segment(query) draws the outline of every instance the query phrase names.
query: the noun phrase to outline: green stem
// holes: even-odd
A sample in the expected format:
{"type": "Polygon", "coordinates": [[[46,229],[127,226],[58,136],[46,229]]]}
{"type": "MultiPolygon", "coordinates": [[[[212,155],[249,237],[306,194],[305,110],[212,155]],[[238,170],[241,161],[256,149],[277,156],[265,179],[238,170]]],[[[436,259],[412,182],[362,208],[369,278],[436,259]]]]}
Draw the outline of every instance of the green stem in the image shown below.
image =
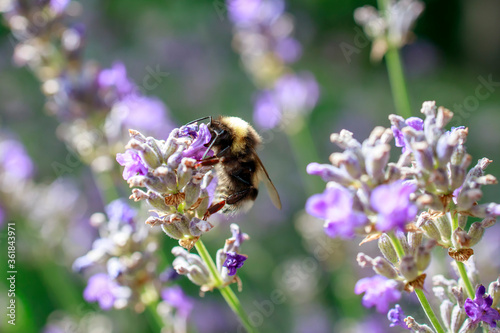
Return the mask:
{"type": "MultiPolygon", "coordinates": [[[[401,116],[405,118],[411,117],[411,108],[407,91],[402,64],[400,57],[398,48],[389,44],[388,49],[385,55],[388,73],[394,102],[397,113],[401,116]]],[[[387,15],[389,8],[390,2],[386,0],[378,0],[378,7],[383,16],[387,15]]]]}
{"type": "Polygon", "coordinates": [[[221,293],[223,297],[229,306],[233,311],[239,318],[246,330],[250,333],[256,332],[253,326],[250,322],[236,294],[232,290],[229,286],[222,287],[223,283],[222,279],[219,274],[216,265],[202,241],[200,239],[194,244],[200,256],[203,260],[207,266],[212,277],[215,282],[215,287],[217,287],[221,293]]]}
{"type": "Polygon", "coordinates": [[[465,285],[467,292],[468,295],[470,299],[474,299],[475,294],[474,292],[474,288],[467,274],[465,267],[463,263],[459,261],[456,261],[457,266],[460,274],[460,276],[465,285]]]}
{"type": "Polygon", "coordinates": [[[158,302],[155,302],[147,304],[146,311],[147,319],[149,323],[150,328],[152,328],[154,332],[160,332],[164,326],[164,323],[157,310],[158,302]]]}
{"type": "MultiPolygon", "coordinates": [[[[475,294],[474,289],[466,271],[465,266],[462,262],[455,260],[461,278],[465,285],[469,298],[474,299],[475,294]]],[[[452,215],[451,222],[452,220],[452,230],[456,230],[458,227],[458,214],[454,214],[456,215],[452,215]]]]}
{"type": "Polygon", "coordinates": [[[415,289],[415,292],[420,302],[422,307],[428,318],[431,322],[434,328],[437,333],[445,333],[434,312],[423,291],[419,289],[415,289]]]}
{"type": "Polygon", "coordinates": [[[395,250],[400,260],[405,256],[404,250],[401,243],[397,237],[395,236],[394,232],[389,232],[387,234],[392,243],[395,250]]]}
{"type": "Polygon", "coordinates": [[[404,76],[403,70],[399,53],[398,49],[394,47],[389,47],[386,54],[386,60],[388,72],[394,103],[398,114],[405,118],[409,118],[412,114],[404,76]]]}

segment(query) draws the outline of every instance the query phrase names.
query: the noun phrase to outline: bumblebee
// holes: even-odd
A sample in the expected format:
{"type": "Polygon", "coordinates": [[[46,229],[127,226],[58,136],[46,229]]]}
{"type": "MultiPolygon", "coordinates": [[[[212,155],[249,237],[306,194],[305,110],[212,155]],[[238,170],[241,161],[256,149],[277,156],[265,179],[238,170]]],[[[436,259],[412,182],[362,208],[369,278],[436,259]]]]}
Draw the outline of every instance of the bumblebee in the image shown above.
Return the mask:
{"type": "Polygon", "coordinates": [[[214,164],[218,179],[214,203],[209,209],[207,213],[211,215],[219,210],[223,213],[233,214],[239,211],[248,211],[252,206],[259,192],[258,185],[262,180],[265,184],[269,195],[275,207],[281,210],[281,203],[279,195],[256,151],[261,142],[261,138],[252,126],[240,118],[221,116],[214,120],[210,117],[201,119],[210,119],[210,123],[207,125],[212,137],[211,141],[206,144],[208,153],[210,149],[214,151],[214,157],[203,158],[200,163],[207,165],[214,164]]]}

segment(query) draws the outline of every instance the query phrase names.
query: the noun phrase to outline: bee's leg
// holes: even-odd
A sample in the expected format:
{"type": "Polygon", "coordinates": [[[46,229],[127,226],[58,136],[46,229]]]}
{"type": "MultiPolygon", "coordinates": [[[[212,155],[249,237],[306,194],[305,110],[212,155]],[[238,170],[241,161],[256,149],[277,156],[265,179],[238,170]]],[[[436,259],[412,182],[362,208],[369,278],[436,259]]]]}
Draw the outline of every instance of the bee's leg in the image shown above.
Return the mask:
{"type": "Polygon", "coordinates": [[[253,200],[257,197],[258,191],[255,187],[249,187],[241,191],[234,193],[230,195],[226,198],[226,203],[230,205],[233,205],[246,198],[253,200]]]}
{"type": "Polygon", "coordinates": [[[227,202],[223,200],[223,201],[213,204],[209,207],[204,215],[203,220],[205,220],[205,221],[213,214],[214,214],[224,207],[226,203],[227,202]]]}
{"type": "Polygon", "coordinates": [[[214,165],[220,162],[220,159],[215,156],[213,157],[212,157],[199,161],[195,164],[195,167],[210,166],[214,165]]]}

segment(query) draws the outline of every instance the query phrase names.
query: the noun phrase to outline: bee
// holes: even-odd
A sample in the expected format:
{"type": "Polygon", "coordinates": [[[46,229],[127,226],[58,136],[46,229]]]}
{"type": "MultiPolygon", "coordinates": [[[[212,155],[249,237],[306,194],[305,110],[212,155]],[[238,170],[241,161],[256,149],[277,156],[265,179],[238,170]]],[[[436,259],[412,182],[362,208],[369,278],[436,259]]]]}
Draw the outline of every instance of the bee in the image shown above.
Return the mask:
{"type": "Polygon", "coordinates": [[[207,148],[206,156],[210,148],[214,153],[214,157],[202,158],[201,165],[214,165],[218,179],[214,202],[207,212],[208,216],[220,210],[222,213],[233,214],[239,211],[248,211],[252,206],[259,192],[258,185],[262,180],[265,184],[269,195],[275,207],[281,210],[281,203],[279,195],[256,151],[257,147],[261,144],[261,138],[252,126],[240,118],[234,117],[219,116],[216,120],[209,117],[199,119],[194,122],[204,119],[211,119],[207,126],[212,136],[211,141],[206,144],[207,148]]]}

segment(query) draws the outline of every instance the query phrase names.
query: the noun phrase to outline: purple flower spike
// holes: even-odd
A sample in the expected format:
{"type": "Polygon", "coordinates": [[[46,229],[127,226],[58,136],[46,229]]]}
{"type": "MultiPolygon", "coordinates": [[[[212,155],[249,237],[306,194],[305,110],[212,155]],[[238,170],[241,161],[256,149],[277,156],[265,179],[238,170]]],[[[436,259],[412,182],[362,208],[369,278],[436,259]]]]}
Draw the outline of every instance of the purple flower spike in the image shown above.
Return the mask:
{"type": "Polygon", "coordinates": [[[99,74],[97,80],[100,87],[104,89],[108,89],[112,88],[116,89],[117,94],[120,98],[135,92],[136,88],[133,82],[128,78],[125,65],[121,62],[115,62],[111,68],[102,70],[99,74]]]}
{"type": "Polygon", "coordinates": [[[469,298],[465,301],[464,308],[466,313],[472,321],[473,323],[477,323],[481,321],[488,323],[492,327],[497,327],[496,321],[500,320],[500,313],[495,309],[491,308],[493,300],[491,296],[485,296],[485,287],[481,284],[476,291],[475,299],[473,301],[469,298]]]}
{"type": "Polygon", "coordinates": [[[125,167],[123,173],[123,178],[126,180],[138,174],[141,175],[146,175],[148,171],[148,168],[142,160],[139,154],[133,150],[129,149],[124,153],[119,153],[116,155],[116,159],[119,164],[125,167]]]}
{"type": "Polygon", "coordinates": [[[416,190],[416,186],[403,181],[397,181],[393,183],[385,185],[381,185],[374,189],[371,195],[370,202],[372,207],[378,214],[376,225],[377,229],[384,232],[396,229],[404,230],[406,223],[412,221],[416,216],[418,209],[410,200],[410,194],[416,190]]]}
{"type": "Polygon", "coordinates": [[[118,284],[111,279],[107,274],[103,273],[99,273],[92,276],[88,281],[87,287],[85,289],[83,295],[84,299],[88,302],[93,302],[97,301],[100,307],[104,310],[110,310],[113,306],[116,299],[116,291],[120,288],[118,284]]]}
{"type": "Polygon", "coordinates": [[[388,279],[382,276],[376,275],[370,278],[363,278],[356,283],[354,291],[357,294],[365,293],[362,299],[363,306],[368,307],[375,306],[378,312],[385,313],[389,310],[390,304],[399,300],[401,296],[401,292],[397,288],[397,283],[393,280],[388,279]]]}
{"type": "Polygon", "coordinates": [[[388,320],[391,321],[390,327],[393,327],[398,326],[409,330],[408,326],[407,325],[404,320],[405,316],[403,311],[399,305],[400,304],[396,304],[395,308],[394,308],[390,310],[389,311],[387,315],[388,320]]]}
{"type": "Polygon", "coordinates": [[[176,309],[177,311],[182,317],[187,318],[193,309],[194,303],[190,298],[185,295],[180,286],[174,286],[172,287],[163,289],[161,292],[162,299],[176,309]]]}
{"type": "Polygon", "coordinates": [[[130,207],[124,199],[117,199],[108,204],[105,209],[106,213],[108,216],[109,220],[114,220],[122,222],[129,224],[133,224],[136,214],[136,210],[130,207]]]}
{"type": "Polygon", "coordinates": [[[246,256],[238,254],[235,252],[227,252],[226,254],[227,256],[225,261],[222,266],[228,268],[228,275],[232,276],[236,274],[237,269],[241,268],[243,266],[244,262],[247,258],[246,256]]]}
{"type": "Polygon", "coordinates": [[[0,167],[3,168],[3,172],[9,175],[10,177],[24,180],[30,178],[33,174],[35,169],[32,161],[26,151],[24,147],[20,142],[16,140],[8,139],[0,143],[0,167]]]}
{"type": "MultiPolygon", "coordinates": [[[[391,126],[395,140],[395,143],[396,147],[402,147],[402,152],[404,153],[407,149],[402,131],[395,126],[391,126]]],[[[405,123],[409,126],[418,131],[422,131],[423,130],[424,122],[423,120],[417,117],[411,117],[407,119],[406,119],[405,123]]]]}
{"type": "MultiPolygon", "coordinates": [[[[197,160],[201,160],[207,149],[207,145],[211,140],[211,134],[206,124],[200,124],[197,132],[193,132],[188,128],[187,130],[189,135],[194,136],[194,139],[188,149],[187,149],[182,153],[183,157],[193,158],[197,160]]],[[[206,157],[209,157],[213,155],[213,151],[210,151],[206,157]]],[[[181,129],[181,133],[186,131],[185,127],[181,129]]]]}
{"type": "Polygon", "coordinates": [[[282,113],[279,106],[276,102],[271,92],[267,91],[263,91],[258,94],[254,106],[254,120],[257,125],[262,128],[270,129],[274,128],[278,126],[282,118],[282,113]]]}
{"type": "Polygon", "coordinates": [[[343,188],[337,187],[329,187],[321,194],[316,194],[309,198],[306,204],[306,212],[313,216],[326,220],[325,229],[325,233],[332,238],[336,237],[349,238],[354,237],[354,230],[367,222],[367,218],[364,214],[353,209],[353,195],[348,191],[343,188]]]}

